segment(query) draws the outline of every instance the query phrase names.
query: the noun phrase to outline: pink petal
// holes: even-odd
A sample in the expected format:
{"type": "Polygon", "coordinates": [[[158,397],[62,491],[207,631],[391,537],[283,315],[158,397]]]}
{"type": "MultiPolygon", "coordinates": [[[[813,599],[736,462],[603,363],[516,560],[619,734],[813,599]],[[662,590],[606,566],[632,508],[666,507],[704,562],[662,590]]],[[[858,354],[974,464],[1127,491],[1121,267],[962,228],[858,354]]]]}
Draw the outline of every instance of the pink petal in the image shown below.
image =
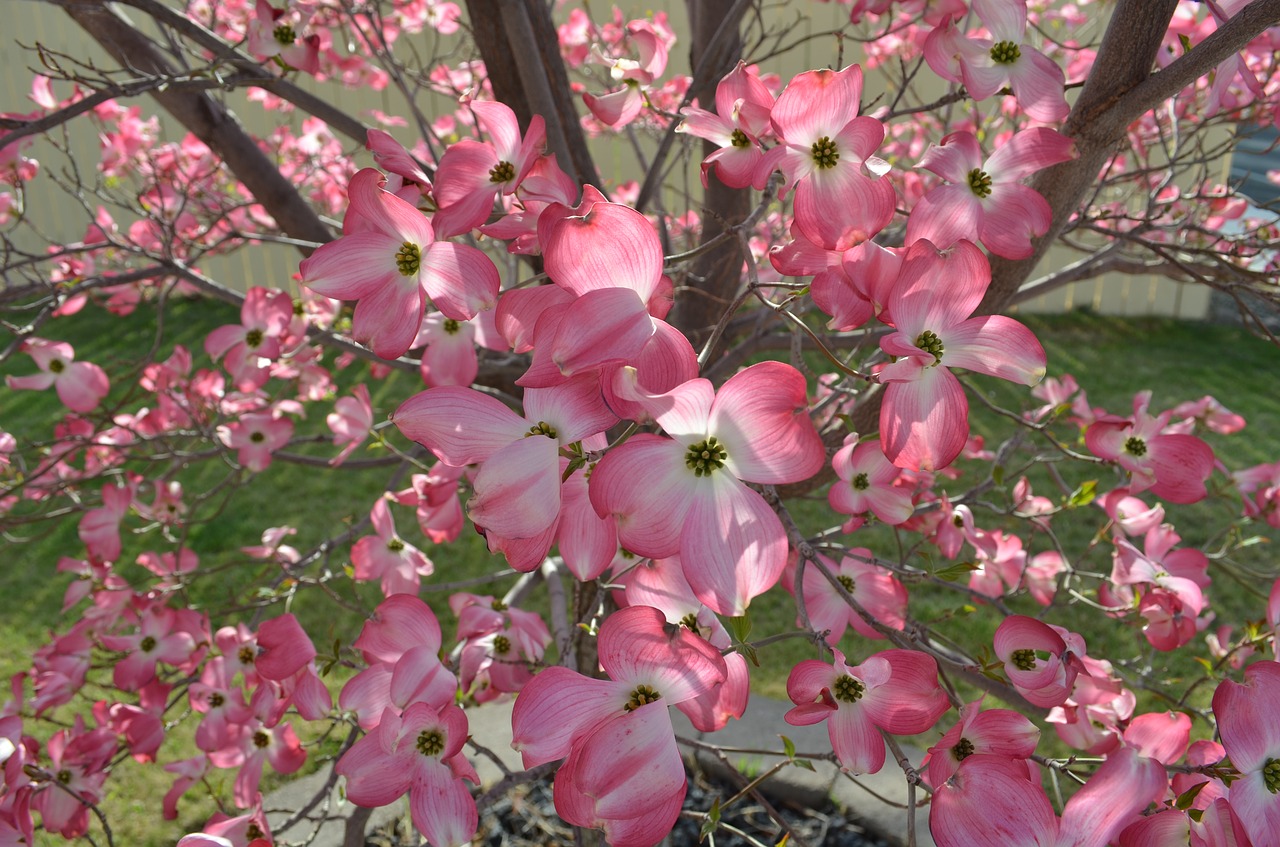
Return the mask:
{"type": "Polygon", "coordinates": [[[465,387],[445,386],[421,392],[403,403],[390,418],[405,436],[425,446],[446,463],[458,467],[483,462],[503,447],[523,437],[529,426],[528,422],[495,398],[465,387]]]}
{"type": "Polygon", "coordinates": [[[1010,259],[1028,258],[1034,250],[1030,239],[1046,234],[1052,222],[1052,212],[1046,200],[1032,188],[1015,183],[993,185],[989,196],[983,205],[985,215],[980,219],[979,229],[981,241],[993,254],[1010,259]]]}
{"type": "Polygon", "coordinates": [[[528,538],[544,533],[560,512],[560,473],[557,441],[542,434],[518,439],[490,456],[482,465],[474,480],[474,494],[468,504],[468,514],[477,526],[507,538],[528,538]]]}
{"type": "Polygon", "coordinates": [[[1071,110],[1064,96],[1065,76],[1061,67],[1041,53],[1023,44],[1023,56],[1012,68],[1009,75],[1010,84],[1019,104],[1029,117],[1037,121],[1056,122],[1064,120],[1071,110]]]}
{"type": "Polygon", "coordinates": [[[662,612],[652,606],[631,606],[615,613],[606,622],[599,637],[598,650],[601,665],[612,679],[631,685],[643,683],[657,690],[665,706],[703,695],[724,681],[727,670],[721,654],[704,639],[684,627],[671,627],[662,612]]]}
{"type": "Polygon", "coordinates": [[[707,422],[707,432],[721,440],[728,455],[725,468],[741,479],[764,484],[797,482],[812,476],[825,464],[825,450],[808,414],[807,386],[804,377],[794,368],[781,362],[769,361],[750,366],[731,377],[718,391],[707,422]]]}
{"type": "Polygon", "coordinates": [[[916,203],[908,219],[906,241],[907,245],[924,238],[939,248],[950,247],[960,241],[977,241],[980,227],[985,214],[984,206],[967,184],[940,185],[930,191],[916,203]]]}
{"type": "Polygon", "coordinates": [[[447,317],[461,321],[471,319],[479,312],[496,307],[500,282],[496,267],[488,256],[474,247],[450,242],[435,242],[424,248],[422,258],[421,285],[439,311],[447,317]]]}
{"type": "Polygon", "coordinates": [[[685,448],[672,440],[649,434],[640,434],[606,455],[593,470],[590,482],[590,497],[597,514],[616,517],[619,541],[628,550],[641,556],[659,558],[678,554],[681,546],[681,535],[694,493],[696,479],[684,464],[685,448]]]}
{"type": "Polygon", "coordinates": [[[657,797],[667,797],[680,789],[687,779],[678,750],[668,708],[661,702],[654,702],[613,718],[582,739],[578,767],[571,777],[586,794],[595,800],[595,814],[604,819],[631,817],[636,808],[657,797]]]}
{"type": "Polygon", "coordinates": [[[990,847],[1058,847],[1058,820],[1045,793],[1028,780],[1025,767],[1002,757],[978,754],[965,759],[957,773],[934,793],[929,816],[930,830],[938,847],[972,847],[979,844],[990,847]]]}
{"type": "Polygon", "coordinates": [[[441,761],[420,756],[414,767],[414,783],[409,791],[410,814],[415,826],[433,847],[460,847],[470,843],[478,825],[478,815],[475,802],[462,780],[455,778],[449,767],[441,761]]]}
{"type": "Polygon", "coordinates": [[[824,135],[833,138],[857,114],[862,92],[862,72],[859,66],[851,65],[839,72],[824,69],[804,72],[795,76],[780,95],[771,112],[771,121],[777,135],[790,143],[807,147],[824,135]]]}
{"type": "Polygon", "coordinates": [[[1015,134],[992,154],[983,167],[997,183],[1018,181],[1052,165],[1071,160],[1077,155],[1073,139],[1047,127],[1031,127],[1015,134]]]}
{"type": "Polygon", "coordinates": [[[641,302],[647,302],[661,277],[663,264],[662,247],[653,226],[643,215],[631,208],[611,203],[597,203],[584,215],[539,219],[539,237],[542,242],[547,274],[559,285],[580,296],[598,289],[622,287],[635,291],[641,302]]]}
{"type": "Polygon", "coordinates": [[[874,179],[863,174],[854,161],[841,161],[833,168],[815,171],[797,184],[795,199],[795,221],[801,232],[817,244],[827,249],[844,250],[870,240],[886,226],[894,214],[895,194],[891,183],[885,179],[874,179]]]}
{"type": "Polygon", "coordinates": [[[736,616],[743,614],[751,599],[765,592],[777,582],[785,568],[788,545],[785,532],[777,516],[760,495],[732,476],[722,472],[713,472],[711,476],[697,481],[680,541],[680,554],[689,583],[700,600],[718,614],[736,616]]]}
{"type": "Polygon", "coordinates": [[[568,307],[550,348],[551,358],[563,375],[568,376],[614,363],[628,363],[638,355],[655,331],[654,319],[649,316],[645,303],[630,288],[606,288],[591,291],[581,296],[568,307]]]}
{"type": "Polygon", "coordinates": [[[962,387],[950,371],[942,367],[926,367],[921,372],[921,378],[911,382],[894,382],[886,385],[880,416],[880,432],[885,456],[900,468],[933,470],[946,467],[961,453],[968,436],[968,403],[962,387]]]}
{"type": "Polygon", "coordinates": [[[603,680],[589,679],[563,667],[550,667],[537,674],[518,695],[512,714],[513,747],[522,753],[525,768],[567,756],[573,742],[613,715],[620,714],[630,694],[629,684],[603,680]]]}
{"type": "Polygon", "coordinates": [[[947,367],[959,367],[1028,385],[1035,385],[1045,376],[1046,358],[1043,348],[1033,333],[1022,324],[1006,316],[987,316],[968,320],[941,334],[945,343],[944,361],[947,367]]]}
{"type": "Polygon", "coordinates": [[[831,743],[843,771],[855,774],[876,774],[883,766],[886,755],[885,744],[878,729],[860,704],[842,704],[828,719],[828,731],[831,743]]]}
{"type": "Polygon", "coordinates": [[[981,169],[983,164],[983,153],[976,136],[966,130],[949,134],[943,138],[940,144],[930,146],[916,166],[930,171],[948,182],[956,184],[965,184],[972,169],[981,169]]]}

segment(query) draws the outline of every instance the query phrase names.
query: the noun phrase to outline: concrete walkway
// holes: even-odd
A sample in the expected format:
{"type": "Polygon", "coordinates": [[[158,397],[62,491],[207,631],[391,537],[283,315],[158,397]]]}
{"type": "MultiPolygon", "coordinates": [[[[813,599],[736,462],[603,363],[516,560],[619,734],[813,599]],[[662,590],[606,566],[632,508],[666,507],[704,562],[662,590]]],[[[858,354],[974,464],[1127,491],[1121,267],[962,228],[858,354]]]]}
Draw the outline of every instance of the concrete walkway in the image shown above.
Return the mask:
{"type": "MultiPolygon", "coordinates": [[[[856,819],[865,829],[896,845],[907,843],[907,786],[891,754],[881,773],[850,779],[829,761],[814,761],[814,771],[794,766],[783,767],[761,786],[767,797],[815,807],[829,797],[850,817],[856,819]],[[884,799],[898,805],[898,809],[885,803],[884,799]]],[[[678,737],[712,742],[722,747],[744,750],[783,750],[780,734],[788,736],[799,753],[829,753],[831,748],[825,723],[804,727],[789,726],[782,717],[792,704],[753,695],[743,720],[733,721],[722,731],[706,736],[696,731],[678,710],[670,710],[678,737]]],[[[489,704],[467,711],[472,738],[500,759],[510,772],[522,771],[521,757],[510,748],[512,702],[489,704]]],[[[327,783],[329,767],[320,772],[294,782],[267,796],[265,804],[273,829],[288,820],[327,783]]],[[[342,798],[340,779],[330,790],[326,810],[333,817],[318,827],[313,847],[342,847],[346,820],[358,810],[342,798]]],[[[783,759],[783,755],[731,752],[724,755],[731,766],[750,776],[758,775],[783,759]]],[[[485,755],[470,755],[485,788],[503,778],[503,771],[485,755]]],[[[701,768],[715,776],[725,779],[725,763],[708,751],[697,751],[694,757],[701,768]]],[[[394,806],[375,810],[366,826],[377,827],[406,813],[404,800],[394,806]]],[[[935,847],[927,826],[927,808],[916,811],[916,844],[920,847],[935,847]]],[[[316,827],[315,821],[304,820],[287,832],[275,831],[276,837],[303,841],[316,827]]],[[[916,764],[922,755],[918,749],[904,746],[904,752],[916,764]]],[[[312,814],[322,812],[326,804],[320,803],[312,814]]],[[[690,748],[682,746],[680,751],[687,756],[690,748]]],[[[917,792],[917,804],[926,796],[917,792]]]]}

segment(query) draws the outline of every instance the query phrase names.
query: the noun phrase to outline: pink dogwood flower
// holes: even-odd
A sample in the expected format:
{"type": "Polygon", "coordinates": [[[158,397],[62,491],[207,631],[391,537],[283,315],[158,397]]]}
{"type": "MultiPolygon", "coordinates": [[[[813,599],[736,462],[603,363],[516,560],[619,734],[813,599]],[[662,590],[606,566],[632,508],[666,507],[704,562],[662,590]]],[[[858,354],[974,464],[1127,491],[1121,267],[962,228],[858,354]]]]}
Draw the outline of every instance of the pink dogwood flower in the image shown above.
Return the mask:
{"type": "Polygon", "coordinates": [[[237,462],[245,468],[253,472],[261,472],[271,464],[273,453],[287,445],[293,434],[294,427],[290,420],[270,412],[254,412],[243,415],[238,421],[217,427],[217,437],[226,446],[237,450],[237,462]]]}
{"type": "Polygon", "coordinates": [[[745,188],[753,184],[757,167],[763,155],[759,139],[768,131],[773,98],[758,76],[747,68],[744,62],[739,61],[738,65],[718,82],[715,97],[716,113],[693,107],[682,110],[683,121],[677,130],[715,143],[721,148],[707,156],[702,162],[701,172],[704,188],[708,183],[708,174],[713,169],[722,183],[731,188],[745,188]]]}
{"type": "Polygon", "coordinates": [[[1097,420],[1086,431],[1085,442],[1090,451],[1101,458],[1113,461],[1132,474],[1130,492],[1134,494],[1149,490],[1155,495],[1175,503],[1187,504],[1196,502],[1207,496],[1205,482],[1214,469],[1214,454],[1210,446],[1196,436],[1182,434],[1167,434],[1166,430],[1172,413],[1168,411],[1155,416],[1149,414],[1150,391],[1143,391],[1134,396],[1134,415],[1130,418],[1107,415],[1097,420]]]}
{"type": "Polygon", "coordinates": [[[990,38],[968,38],[958,30],[954,21],[949,19],[931,33],[925,43],[924,56],[929,65],[939,76],[954,82],[962,82],[974,100],[984,100],[1007,86],[1011,88],[1019,105],[1028,116],[1037,121],[1054,122],[1065,119],[1070,110],[1064,96],[1065,74],[1058,64],[1030,46],[1025,37],[1027,22],[1026,0],[973,0],[972,9],[991,34],[990,38]]]}
{"type": "Polygon", "coordinates": [[[449,146],[441,159],[435,175],[433,195],[439,207],[431,223],[441,238],[463,234],[482,224],[488,218],[496,198],[513,194],[533,165],[544,145],[546,136],[544,118],[540,115],[533,115],[527,133],[522,137],[515,113],[502,102],[474,100],[467,104],[476,116],[478,123],[491,139],[490,144],[465,138],[449,146]]]}
{"type": "MultiPolygon", "coordinates": [[[[904,628],[908,596],[906,588],[886,570],[875,565],[871,551],[865,548],[853,548],[837,563],[819,554],[819,560],[862,608],[881,624],[889,628],[899,630],[904,628]]],[[[805,606],[815,631],[830,630],[827,640],[829,644],[836,645],[850,625],[861,637],[879,641],[885,637],[863,618],[861,614],[847,603],[814,564],[810,563],[805,570],[802,582],[805,606]]]]}
{"type": "Polygon", "coordinates": [[[1015,134],[984,161],[978,138],[968,131],[953,132],[927,151],[918,165],[947,181],[931,190],[914,206],[907,222],[906,244],[923,237],[943,249],[960,240],[980,242],[993,254],[1009,259],[1024,259],[1033,253],[1031,238],[1045,235],[1053,219],[1047,200],[1020,181],[1047,167],[1074,158],[1074,140],[1045,127],[1033,127],[1015,134]]]}
{"type": "Polygon", "coordinates": [[[870,512],[886,524],[895,525],[905,522],[914,512],[911,489],[893,485],[903,472],[884,457],[879,441],[858,442],[857,435],[850,435],[832,458],[832,465],[840,482],[833,484],[828,493],[828,501],[833,510],[853,517],[844,525],[847,533],[865,522],[865,514],[870,512]]]}
{"type": "Polygon", "coordinates": [[[22,342],[21,350],[31,355],[41,373],[25,376],[6,376],[6,384],[9,388],[43,390],[53,386],[61,402],[70,410],[83,414],[96,409],[110,389],[106,373],[97,364],[74,361],[74,350],[70,344],[31,337],[22,342]]]}
{"type": "Polygon", "coordinates": [[[591,474],[590,497],[598,515],[616,517],[619,541],[625,548],[643,557],[658,558],[679,554],[687,578],[698,598],[718,614],[741,615],[751,599],[776,584],[786,564],[787,540],[779,519],[760,495],[743,483],[772,484],[803,480],[817,472],[824,460],[824,450],[808,415],[805,379],[795,368],[773,361],[756,364],[734,375],[716,392],[709,380],[693,379],[662,395],[646,395],[635,384],[634,371],[623,371],[615,381],[617,393],[642,404],[672,438],[641,434],[606,455],[591,474]]]}
{"type": "Polygon", "coordinates": [[[421,325],[428,297],[441,312],[456,320],[468,320],[481,310],[495,306],[500,281],[495,266],[485,254],[471,246],[436,241],[431,223],[412,205],[380,188],[386,179],[376,170],[368,167],[354,174],[348,187],[349,206],[343,225],[343,237],[320,247],[299,265],[303,283],[319,295],[357,301],[352,327],[353,337],[383,358],[397,358],[409,349],[421,325]]]}
{"type": "Polygon", "coordinates": [[[561,450],[609,428],[618,420],[603,403],[595,375],[583,374],[553,388],[526,390],[524,418],[494,398],[468,388],[447,386],[426,390],[405,401],[391,418],[403,434],[426,447],[446,463],[454,466],[481,465],[474,478],[474,493],[467,509],[473,522],[487,532],[506,539],[533,539],[551,531],[561,511],[561,450]]]}
{"type": "Polygon", "coordinates": [[[863,80],[860,66],[851,65],[838,72],[827,70],[807,71],[794,77],[771,110],[771,124],[780,143],[765,154],[757,170],[756,187],[762,188],[773,171],[779,168],[785,176],[784,190],[795,186],[795,219],[797,227],[810,240],[827,250],[843,250],[869,240],[888,224],[894,214],[895,194],[890,181],[881,178],[890,169],[887,163],[873,156],[884,139],[884,125],[874,118],[858,115],[863,80]]]}
{"type": "Polygon", "coordinates": [[[1031,703],[1045,708],[1062,705],[1071,694],[1074,682],[1082,667],[1079,656],[1071,650],[1061,634],[1037,619],[1019,615],[1011,615],[1002,622],[995,633],[993,642],[995,654],[1004,664],[1006,676],[1018,691],[1031,703]]]}
{"type": "Polygon", "coordinates": [[[379,498],[371,509],[370,518],[376,534],[361,537],[353,546],[351,554],[355,580],[380,579],[382,591],[387,598],[400,593],[418,594],[421,576],[430,576],[434,571],[434,565],[425,554],[398,536],[387,501],[379,498]]]}
{"type": "Polygon", "coordinates": [[[981,709],[983,697],[961,707],[959,720],[935,745],[929,748],[921,768],[927,767],[928,783],[936,788],[944,784],[958,769],[964,760],[975,754],[989,754],[1022,761],[1028,760],[1037,746],[1041,732],[1025,715],[1006,709],[981,709]]]}
{"type": "Polygon", "coordinates": [[[565,757],[555,780],[555,804],[560,817],[575,825],[602,829],[613,847],[648,847],[664,837],[673,827],[687,788],[687,778],[677,747],[668,707],[701,696],[725,681],[726,665],[718,650],[686,628],[669,626],[661,610],[645,606],[631,606],[608,617],[601,628],[597,646],[600,662],[609,679],[590,679],[564,667],[551,667],[534,676],[517,698],[512,717],[513,747],[520,751],[526,768],[565,757]]]}
{"type": "Polygon", "coordinates": [[[470,842],[479,821],[475,802],[463,781],[480,782],[474,768],[461,752],[468,735],[468,722],[463,710],[451,703],[438,708],[422,701],[409,706],[402,716],[387,708],[375,729],[351,747],[334,768],[346,781],[347,798],[356,805],[375,808],[388,805],[407,793],[411,817],[417,830],[435,847],[459,847],[470,842]]]}
{"type": "Polygon", "coordinates": [[[241,311],[241,324],[224,325],[211,331],[205,340],[205,350],[214,361],[225,357],[224,366],[238,389],[247,392],[262,387],[270,376],[270,365],[281,355],[281,340],[288,330],[293,318],[292,298],[287,292],[255,286],[247,292],[241,311]]]}
{"type": "Polygon", "coordinates": [[[793,668],[787,682],[788,697],[797,705],[784,716],[789,725],[804,726],[827,720],[830,739],[842,770],[853,774],[878,773],[886,759],[886,747],[880,731],[896,734],[912,735],[929,730],[950,705],[937,680],[937,665],[933,658],[919,652],[895,649],[880,652],[854,667],[847,666],[843,652],[834,649],[834,665],[816,659],[802,661],[793,668]]]}
{"type": "Polygon", "coordinates": [[[968,435],[968,403],[963,389],[949,368],[959,367],[1032,386],[1045,375],[1046,359],[1042,345],[1023,324],[1002,315],[971,317],[990,284],[990,266],[985,256],[971,242],[961,241],[945,253],[923,238],[909,246],[899,281],[887,304],[897,330],[880,340],[882,350],[897,360],[882,367],[878,378],[886,386],[879,422],[884,454],[898,467],[933,470],[947,466],[963,451],[968,435]]]}

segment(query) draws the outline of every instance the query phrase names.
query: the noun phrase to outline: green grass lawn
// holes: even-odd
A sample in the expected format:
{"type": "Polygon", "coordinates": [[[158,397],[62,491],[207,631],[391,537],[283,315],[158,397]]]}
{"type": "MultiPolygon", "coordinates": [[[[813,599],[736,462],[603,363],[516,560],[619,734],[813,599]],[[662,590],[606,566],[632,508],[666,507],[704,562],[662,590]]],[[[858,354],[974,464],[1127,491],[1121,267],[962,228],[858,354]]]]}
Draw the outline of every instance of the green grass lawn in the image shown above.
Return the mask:
{"type": "MultiPolygon", "coordinates": [[[[1047,347],[1050,376],[1072,373],[1086,390],[1093,405],[1128,414],[1135,390],[1154,388],[1153,410],[1211,393],[1250,422],[1236,437],[1205,436],[1230,470],[1280,458],[1280,396],[1269,390],[1267,376],[1280,371],[1280,351],[1236,328],[1158,319],[1111,319],[1080,313],[1025,319],[1047,347]]],[[[168,469],[185,484],[194,519],[185,544],[198,552],[210,576],[190,586],[186,599],[197,608],[239,607],[241,620],[254,620],[258,585],[279,581],[279,570],[238,553],[240,547],[257,544],[264,528],[289,524],[299,531],[288,543],[307,552],[363,520],[381,490],[408,485],[388,467],[327,469],[280,462],[250,479],[225,462],[174,459],[168,469]],[[218,493],[197,502],[197,493],[210,490],[218,493]]],[[[72,577],[54,573],[59,556],[81,554],[74,513],[44,523],[26,523],[46,505],[23,501],[4,521],[6,567],[0,569],[0,587],[16,612],[0,617],[0,678],[27,668],[32,651],[71,622],[61,612],[62,596],[72,577]]],[[[179,343],[191,348],[197,368],[210,366],[201,341],[210,328],[239,321],[235,310],[206,300],[172,303],[162,326],[148,307],[120,320],[92,308],[42,327],[43,337],[73,342],[79,359],[98,362],[117,374],[153,345],[162,359],[179,343]]],[[[349,560],[350,544],[337,544],[310,572],[331,574],[330,588],[347,600],[335,603],[326,590],[299,591],[290,602],[323,653],[336,639],[351,640],[363,615],[381,599],[376,585],[352,585],[342,570],[349,560]]],[[[188,801],[180,824],[161,828],[150,800],[167,789],[169,775],[130,764],[129,789],[120,779],[108,805],[116,818],[116,844],[165,844],[187,828],[199,827],[213,807],[188,801]]],[[[1211,599],[1224,621],[1259,617],[1275,569],[1266,543],[1228,551],[1214,566],[1211,599]]],[[[1165,663],[1153,656],[1139,633],[1091,614],[1078,614],[1078,625],[1098,653],[1124,660],[1126,673],[1189,680],[1202,669],[1193,662],[1165,663]]],[[[975,653],[986,643],[999,620],[948,587],[912,586],[911,615],[927,624],[954,618],[947,632],[975,653]]],[[[396,507],[400,534],[425,549],[435,562],[434,582],[448,582],[497,571],[505,563],[488,555],[481,539],[468,530],[456,545],[434,548],[418,534],[410,510],[396,507]]],[[[42,437],[64,411],[52,392],[18,392],[0,388],[0,427],[22,438],[42,437]]],[[[1238,502],[1228,493],[1194,506],[1168,508],[1186,544],[1222,544],[1209,533],[1239,513],[1238,502]]],[[[1082,567],[1104,573],[1110,570],[1110,544],[1097,542],[1098,516],[1088,509],[1083,522],[1064,515],[1056,525],[1065,551],[1082,567]]],[[[797,660],[818,656],[814,647],[798,639],[781,641],[762,649],[752,685],[757,692],[784,698],[786,675],[797,660]]],[[[374,381],[360,364],[336,373],[339,393],[348,393],[355,380],[367,380],[379,418],[420,387],[415,375],[396,372],[374,381]]],[[[905,548],[907,565],[929,566],[917,537],[876,526],[836,540],[892,558],[905,548]]],[[[751,608],[754,640],[791,630],[796,612],[789,596],[777,590],[757,600],[751,608]]],[[[131,561],[140,551],[173,549],[177,542],[132,516],[119,572],[131,577],[142,573],[131,561]]],[[[819,532],[835,523],[822,489],[793,511],[805,532],[819,532]]],[[[1016,410],[1029,406],[1024,388],[977,378],[971,383],[996,405],[1016,410]]],[[[1006,422],[974,400],[972,429],[992,443],[1009,429],[1006,422]]],[[[1096,466],[1063,470],[1068,487],[1096,477],[1101,492],[1121,482],[1111,469],[1096,466]]],[[[132,412],[144,398],[139,389],[122,381],[115,384],[108,402],[132,412]]],[[[883,648],[848,634],[840,645],[853,660],[883,648]]],[[[1044,467],[1028,465],[1037,493],[1061,499],[1044,467]]],[[[439,613],[447,643],[454,627],[442,593],[425,595],[439,613]]],[[[167,761],[186,755],[177,750],[194,721],[188,720],[161,752],[167,761]]],[[[0,367],[0,375],[32,372],[31,360],[19,354],[0,367]]],[[[328,442],[298,447],[296,452],[328,457],[336,450],[328,442]]],[[[299,432],[328,434],[322,418],[300,423],[299,432]]],[[[1023,536],[1032,553],[1046,548],[1045,536],[1023,536]]],[[[1035,615],[1040,609],[1024,597],[1011,603],[1018,610],[1035,615]]],[[[375,458],[386,453],[362,449],[353,458],[375,458]]],[[[478,593],[502,593],[510,583],[500,583],[478,593]]],[[[100,688],[84,692],[90,699],[106,695],[100,688]]],[[[140,473],[155,474],[158,467],[138,467],[140,473]]]]}

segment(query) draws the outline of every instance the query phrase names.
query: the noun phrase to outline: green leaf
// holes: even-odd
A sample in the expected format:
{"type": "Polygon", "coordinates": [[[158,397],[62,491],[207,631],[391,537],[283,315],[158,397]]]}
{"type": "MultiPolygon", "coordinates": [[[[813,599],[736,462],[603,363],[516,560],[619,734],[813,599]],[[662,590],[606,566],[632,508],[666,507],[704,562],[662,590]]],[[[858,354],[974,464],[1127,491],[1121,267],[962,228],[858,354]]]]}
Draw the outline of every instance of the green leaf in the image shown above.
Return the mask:
{"type": "Polygon", "coordinates": [[[1176,798],[1175,805],[1177,809],[1184,810],[1189,809],[1192,805],[1196,797],[1209,782],[1205,781],[1196,784],[1176,798]]]}
{"type": "Polygon", "coordinates": [[[797,767],[811,771],[815,771],[813,763],[806,759],[794,759],[791,764],[797,767]]]}
{"type": "Polygon", "coordinates": [[[700,829],[699,842],[700,843],[713,834],[718,827],[720,819],[720,801],[718,796],[708,811],[700,829]]]}
{"type": "Polygon", "coordinates": [[[796,750],[794,742],[785,735],[779,735],[782,742],[788,759],[794,759],[795,757],[796,750]]]}
{"type": "Polygon", "coordinates": [[[1003,484],[1005,472],[1003,465],[995,465],[992,470],[992,480],[998,486],[1003,484]]]}
{"type": "Polygon", "coordinates": [[[944,580],[950,581],[954,581],[964,576],[973,571],[977,570],[979,566],[973,562],[959,562],[936,571],[934,575],[944,580]]]}
{"type": "Polygon", "coordinates": [[[1178,36],[1184,54],[1188,52],[1192,49],[1191,41],[1188,35],[1181,33],[1178,36]]]}
{"type": "Polygon", "coordinates": [[[1089,505],[1096,498],[1097,480],[1089,480],[1084,482],[1078,487],[1072,493],[1065,504],[1067,508],[1076,508],[1089,505]]]}

